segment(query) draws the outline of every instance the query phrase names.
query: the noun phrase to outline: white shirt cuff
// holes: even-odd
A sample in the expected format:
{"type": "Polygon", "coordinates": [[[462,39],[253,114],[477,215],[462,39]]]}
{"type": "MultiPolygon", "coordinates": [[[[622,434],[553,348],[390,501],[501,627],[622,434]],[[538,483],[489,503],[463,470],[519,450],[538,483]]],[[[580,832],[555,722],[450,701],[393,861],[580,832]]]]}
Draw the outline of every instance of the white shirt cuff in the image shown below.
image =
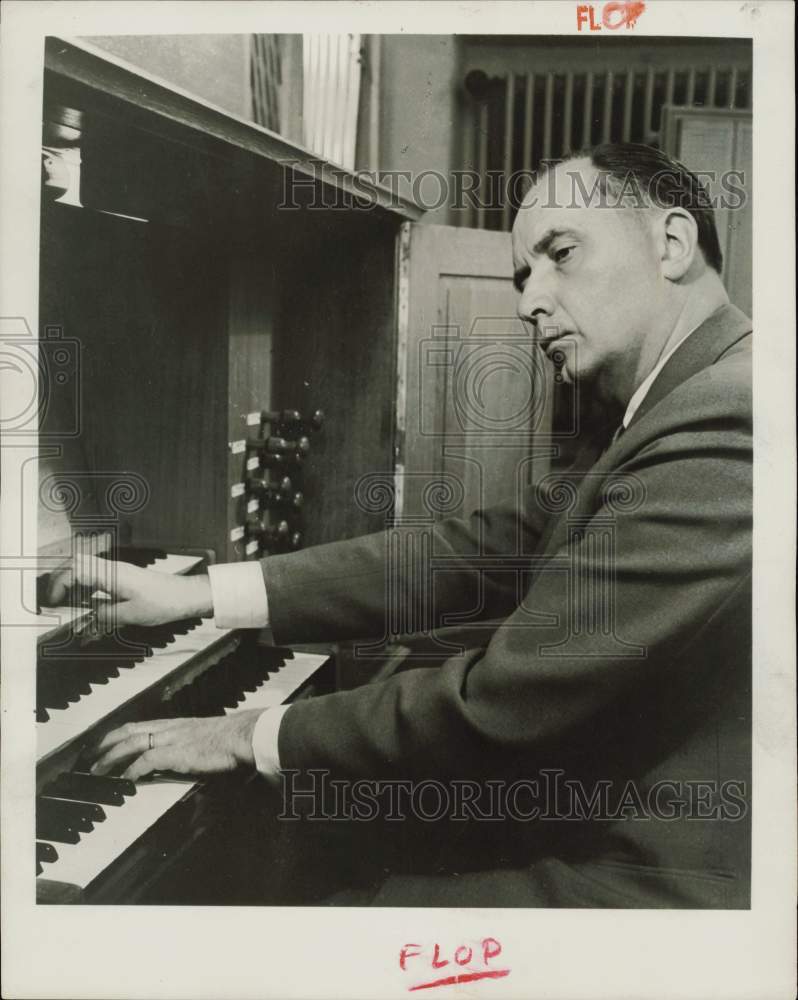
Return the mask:
{"type": "Polygon", "coordinates": [[[261,565],[257,562],[242,562],[240,563],[212,564],[208,569],[213,605],[216,627],[237,629],[260,628],[268,626],[269,616],[268,600],[261,565]]]}
{"type": "Polygon", "coordinates": [[[286,705],[267,709],[260,715],[254,727],[252,739],[252,746],[256,769],[265,777],[276,777],[280,767],[278,748],[278,739],[280,724],[283,716],[290,706],[286,705]]]}

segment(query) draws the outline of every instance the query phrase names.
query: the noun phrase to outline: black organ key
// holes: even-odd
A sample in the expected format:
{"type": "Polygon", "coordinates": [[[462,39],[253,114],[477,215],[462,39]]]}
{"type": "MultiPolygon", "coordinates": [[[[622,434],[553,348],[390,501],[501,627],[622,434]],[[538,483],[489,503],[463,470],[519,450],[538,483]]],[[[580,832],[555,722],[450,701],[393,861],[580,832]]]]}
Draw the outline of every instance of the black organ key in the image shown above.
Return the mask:
{"type": "Polygon", "coordinates": [[[183,636],[188,634],[192,630],[193,626],[187,623],[179,622],[177,623],[173,623],[170,627],[172,634],[176,636],[179,635],[183,636]]]}
{"type": "Polygon", "coordinates": [[[42,841],[36,840],[36,875],[42,874],[45,864],[52,863],[58,860],[58,854],[55,848],[52,844],[42,841]]]}
{"type": "MultiPolygon", "coordinates": [[[[106,814],[102,806],[98,803],[92,801],[78,800],[72,800],[71,802],[80,816],[85,822],[96,823],[103,822],[106,818],[106,814]]],[[[62,801],[71,801],[69,800],[59,800],[62,801]]]]}
{"type": "MultiPolygon", "coordinates": [[[[95,822],[101,822],[105,820],[105,812],[99,804],[87,802],[66,800],[42,796],[37,801],[37,822],[40,816],[45,820],[63,824],[69,828],[82,832],[90,832],[93,828],[95,822]]],[[[52,839],[47,836],[43,839],[52,839]]]]}
{"type": "Polygon", "coordinates": [[[64,772],[43,789],[45,795],[57,798],[77,800],[82,802],[113,806],[123,805],[126,796],[136,795],[135,783],[126,779],[112,778],[105,776],[97,776],[81,772],[64,772]]]}
{"type": "Polygon", "coordinates": [[[64,661],[58,662],[44,661],[37,664],[37,682],[55,694],[63,694],[69,701],[76,701],[81,695],[90,693],[91,689],[88,677],[80,670],[80,665],[72,661],[64,661]]]}
{"type": "Polygon", "coordinates": [[[71,698],[57,676],[53,677],[52,672],[44,669],[41,664],[37,666],[36,689],[37,707],[66,710],[70,703],[76,701],[79,696],[71,698]]]}
{"type": "Polygon", "coordinates": [[[167,703],[167,707],[176,718],[191,718],[201,715],[202,705],[199,689],[196,680],[179,690],[167,703]]]}
{"type": "Polygon", "coordinates": [[[53,845],[49,843],[41,841],[36,841],[36,860],[44,863],[52,863],[58,859],[58,855],[57,851],[53,845]]]}
{"type": "Polygon", "coordinates": [[[80,830],[62,815],[54,814],[52,810],[46,808],[42,808],[43,800],[39,800],[37,804],[36,823],[36,835],[37,839],[73,844],[77,844],[80,840],[80,830]]]}
{"type": "Polygon", "coordinates": [[[103,685],[108,683],[112,679],[119,677],[119,668],[117,664],[95,664],[90,660],[80,665],[91,684],[103,685]]]}
{"type": "Polygon", "coordinates": [[[113,546],[102,556],[110,560],[126,562],[143,568],[152,564],[158,559],[166,558],[167,551],[157,548],[153,548],[129,546],[113,546]]]}
{"type": "Polygon", "coordinates": [[[252,666],[262,677],[265,682],[271,674],[275,674],[283,668],[292,655],[289,651],[279,647],[268,647],[260,646],[252,654],[252,666]]]}
{"type": "Polygon", "coordinates": [[[175,636],[171,629],[166,626],[147,627],[143,626],[126,626],[119,632],[122,639],[127,642],[145,645],[154,649],[161,649],[174,642],[175,636]]]}
{"type": "Polygon", "coordinates": [[[97,661],[102,660],[120,661],[125,659],[139,661],[153,655],[153,646],[145,640],[144,642],[134,642],[127,637],[125,627],[114,634],[106,636],[83,643],[80,647],[80,653],[88,659],[97,661]]]}
{"type": "Polygon", "coordinates": [[[200,685],[202,703],[202,715],[220,714],[225,707],[233,707],[237,702],[230,699],[232,685],[230,681],[230,677],[217,670],[207,672],[205,683],[200,685]]]}
{"type": "Polygon", "coordinates": [[[105,684],[112,676],[118,676],[118,671],[116,667],[107,661],[99,661],[92,658],[72,658],[68,659],[54,659],[48,658],[40,659],[38,665],[54,672],[59,671],[64,677],[68,677],[83,689],[83,693],[88,693],[88,684],[105,684]]]}
{"type": "Polygon", "coordinates": [[[240,668],[230,677],[230,701],[233,703],[227,702],[226,706],[234,708],[244,699],[247,693],[251,693],[258,689],[263,682],[263,678],[258,676],[254,671],[240,668]]]}
{"type": "Polygon", "coordinates": [[[239,670],[238,677],[238,682],[240,689],[244,692],[254,692],[264,681],[267,675],[266,671],[258,665],[254,664],[246,664],[239,670]]]}
{"type": "Polygon", "coordinates": [[[194,714],[192,710],[193,681],[182,687],[169,697],[163,704],[162,709],[165,717],[173,718],[190,717],[194,714]]]}
{"type": "Polygon", "coordinates": [[[180,689],[167,703],[166,709],[175,717],[180,718],[205,717],[219,713],[211,706],[212,698],[208,696],[208,679],[205,674],[180,689]]]}
{"type": "Polygon", "coordinates": [[[103,663],[92,661],[42,659],[38,662],[36,670],[37,710],[37,721],[48,721],[47,709],[67,709],[70,705],[91,694],[93,684],[106,684],[110,678],[118,675],[118,669],[103,663]]]}

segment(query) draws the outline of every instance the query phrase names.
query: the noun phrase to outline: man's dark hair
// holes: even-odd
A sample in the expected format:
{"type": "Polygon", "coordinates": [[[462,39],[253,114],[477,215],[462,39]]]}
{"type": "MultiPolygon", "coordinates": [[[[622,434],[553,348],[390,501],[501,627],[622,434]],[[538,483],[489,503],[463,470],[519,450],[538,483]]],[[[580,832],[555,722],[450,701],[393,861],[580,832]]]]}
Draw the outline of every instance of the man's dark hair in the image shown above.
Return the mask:
{"type": "Polygon", "coordinates": [[[650,204],[664,208],[681,207],[692,215],[697,224],[698,244],[708,265],[721,274],[723,259],[709,193],[698,177],[683,165],[660,150],[643,144],[625,143],[600,144],[586,152],[574,154],[573,158],[589,157],[594,167],[625,192],[631,185],[639,196],[650,204]]]}

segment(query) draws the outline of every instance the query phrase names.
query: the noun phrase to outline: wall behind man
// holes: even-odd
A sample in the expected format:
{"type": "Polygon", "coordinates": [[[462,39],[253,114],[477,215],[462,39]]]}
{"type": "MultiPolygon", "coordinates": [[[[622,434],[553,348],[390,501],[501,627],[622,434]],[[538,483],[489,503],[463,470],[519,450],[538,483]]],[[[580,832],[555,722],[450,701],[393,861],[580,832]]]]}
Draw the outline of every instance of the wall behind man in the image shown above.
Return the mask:
{"type": "MultiPolygon", "coordinates": [[[[378,164],[367,162],[360,149],[358,166],[369,169],[408,171],[416,181],[426,171],[440,172],[448,181],[460,144],[460,44],[454,35],[411,35],[395,34],[381,36],[379,87],[380,120],[379,125],[378,164]]],[[[439,187],[431,176],[422,182],[420,201],[432,205],[441,198],[439,187]]],[[[452,220],[447,198],[446,203],[429,211],[424,217],[425,222],[445,224],[452,220]]],[[[400,190],[412,197],[412,180],[408,191],[407,181],[400,190]]]]}
{"type": "Polygon", "coordinates": [[[243,34],[176,35],[141,35],[95,36],[88,37],[84,40],[171,83],[240,116],[249,117],[251,110],[248,51],[251,36],[243,34]]]}

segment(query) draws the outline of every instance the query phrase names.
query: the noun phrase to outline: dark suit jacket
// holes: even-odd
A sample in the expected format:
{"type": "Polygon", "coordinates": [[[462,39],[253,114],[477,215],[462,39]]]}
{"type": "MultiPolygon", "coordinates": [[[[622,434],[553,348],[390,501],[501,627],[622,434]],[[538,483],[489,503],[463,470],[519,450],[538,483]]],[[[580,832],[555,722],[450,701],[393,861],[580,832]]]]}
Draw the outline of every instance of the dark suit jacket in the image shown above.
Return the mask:
{"type": "MultiPolygon", "coordinates": [[[[379,904],[748,907],[749,903],[750,791],[752,414],[750,321],[734,306],[724,306],[689,337],[666,363],[625,433],[596,458],[595,452],[556,482],[550,477],[524,501],[437,523],[433,530],[434,558],[455,556],[434,579],[434,625],[469,611],[503,620],[486,645],[449,658],[439,669],[408,669],[385,681],[293,705],[280,724],[279,753],[283,768],[327,768],[333,778],[477,780],[531,778],[551,782],[555,770],[589,796],[609,783],[614,807],[604,818],[575,807],[572,791],[554,804],[537,800],[547,819],[459,824],[460,839],[478,844],[476,854],[423,875],[410,871],[386,880],[376,899],[379,904]],[[501,565],[519,566],[519,552],[528,561],[521,578],[501,565]],[[550,818],[558,810],[572,818],[550,818]]],[[[381,635],[384,630],[388,572],[398,573],[408,594],[421,584],[412,566],[388,567],[383,533],[263,560],[274,638],[285,644],[381,635]]]]}

